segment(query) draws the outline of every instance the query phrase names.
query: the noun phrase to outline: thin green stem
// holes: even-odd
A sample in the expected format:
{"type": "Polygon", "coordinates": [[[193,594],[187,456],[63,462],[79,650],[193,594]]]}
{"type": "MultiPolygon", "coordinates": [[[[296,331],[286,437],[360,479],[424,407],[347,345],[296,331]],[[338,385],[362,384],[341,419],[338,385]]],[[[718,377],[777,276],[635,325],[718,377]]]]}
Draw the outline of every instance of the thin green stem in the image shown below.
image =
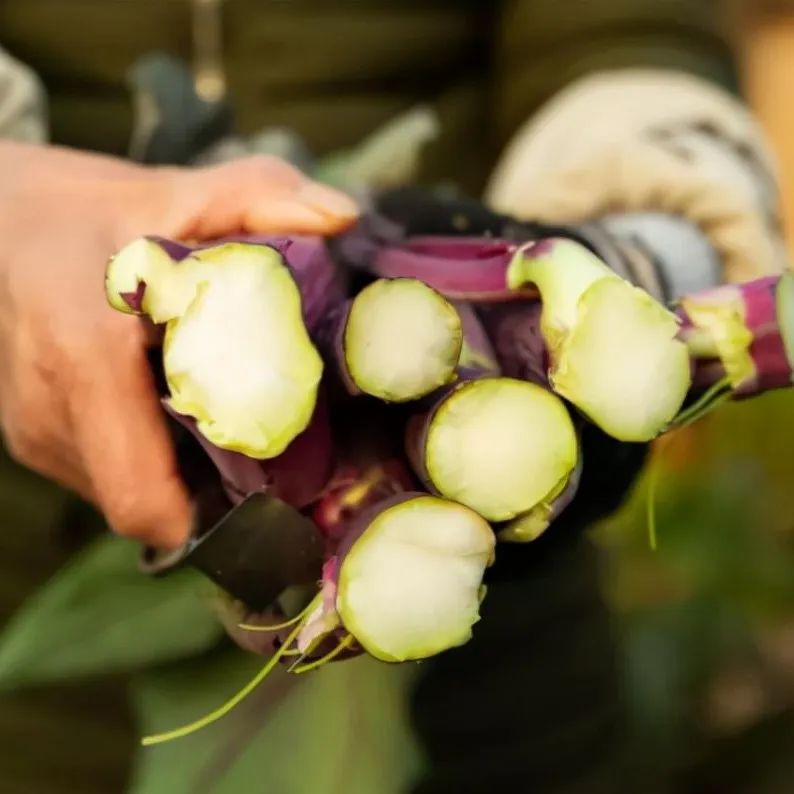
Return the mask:
{"type": "Polygon", "coordinates": [[[313,598],[305,608],[292,618],[282,623],[269,625],[242,624],[238,624],[238,628],[248,631],[255,632],[268,632],[277,631],[292,626],[303,618],[313,606],[315,602],[313,598]]]}
{"type": "Polygon", "coordinates": [[[678,414],[671,424],[670,429],[677,429],[693,423],[731,397],[729,378],[726,376],[715,383],[690,406],[678,414]]]}
{"type": "Polygon", "coordinates": [[[674,429],[681,430],[690,426],[701,419],[706,415],[731,400],[733,395],[731,391],[726,391],[717,397],[707,406],[703,410],[696,414],[688,417],[681,423],[675,425],[674,429]]]}
{"type": "MultiPolygon", "coordinates": [[[[166,732],[145,737],[141,740],[143,746],[151,746],[163,743],[189,735],[211,724],[220,719],[231,711],[251,693],[267,676],[275,667],[280,659],[284,656],[292,642],[296,639],[304,625],[299,623],[276,653],[271,657],[260,671],[247,685],[220,707],[202,718],[182,727],[166,732]]],[[[318,595],[313,601],[313,604],[322,596],[318,595]]]]}
{"type": "Polygon", "coordinates": [[[654,461],[651,466],[648,475],[646,510],[649,544],[652,551],[656,552],[657,548],[656,502],[656,495],[661,467],[658,461],[654,461]]]}
{"type": "Polygon", "coordinates": [[[300,674],[308,672],[324,665],[332,660],[352,644],[354,639],[352,635],[348,633],[340,642],[336,647],[324,656],[317,660],[297,667],[291,671],[295,674],[300,674]]]}

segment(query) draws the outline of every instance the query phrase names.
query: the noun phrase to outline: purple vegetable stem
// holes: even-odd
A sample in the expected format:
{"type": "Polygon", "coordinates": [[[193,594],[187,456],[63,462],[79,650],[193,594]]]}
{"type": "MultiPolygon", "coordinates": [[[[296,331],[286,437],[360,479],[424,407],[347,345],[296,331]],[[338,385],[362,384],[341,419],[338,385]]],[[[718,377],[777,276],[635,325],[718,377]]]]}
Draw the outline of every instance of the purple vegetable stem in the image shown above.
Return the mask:
{"type": "Polygon", "coordinates": [[[297,508],[306,507],[317,499],[330,479],[333,465],[333,453],[331,433],[325,402],[320,400],[310,423],[306,430],[294,439],[282,454],[269,460],[257,460],[240,453],[219,448],[213,444],[200,433],[193,418],[175,412],[164,399],[165,411],[191,432],[218,470],[228,497],[233,504],[237,504],[254,492],[268,492],[297,508]]]}
{"type": "Polygon", "coordinates": [[[681,337],[691,345],[695,367],[694,382],[703,388],[725,377],[727,368],[720,355],[725,355],[718,347],[718,341],[746,332],[746,342],[736,341],[736,352],[748,354],[752,364],[752,372],[741,383],[733,385],[736,397],[744,397],[792,385],[792,365],[787,352],[785,339],[786,287],[787,283],[776,275],[737,285],[726,285],[683,298],[677,312],[682,321],[681,337]],[[695,307],[713,309],[713,321],[707,326],[702,322],[698,325],[695,307]],[[701,351],[697,340],[705,335],[707,340],[713,340],[713,350],[701,351]]]}

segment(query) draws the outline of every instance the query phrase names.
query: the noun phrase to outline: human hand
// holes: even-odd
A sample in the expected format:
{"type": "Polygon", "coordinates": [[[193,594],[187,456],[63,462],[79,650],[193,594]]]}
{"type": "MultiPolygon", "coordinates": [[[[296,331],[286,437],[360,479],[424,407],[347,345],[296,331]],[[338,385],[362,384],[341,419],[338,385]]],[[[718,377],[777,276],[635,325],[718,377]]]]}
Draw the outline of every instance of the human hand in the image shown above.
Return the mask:
{"type": "Polygon", "coordinates": [[[103,277],[108,258],[131,238],[147,233],[178,239],[208,239],[236,233],[294,232],[332,235],[354,220],[357,208],[346,196],[314,183],[281,160],[259,156],[208,169],[146,168],[114,159],[54,148],[0,142],[0,363],[0,425],[10,454],[19,462],[81,495],[101,509],[114,532],[162,547],[178,547],[187,537],[191,523],[191,506],[177,466],[146,357],[147,329],[138,318],[113,311],[104,300],[103,277]]]}

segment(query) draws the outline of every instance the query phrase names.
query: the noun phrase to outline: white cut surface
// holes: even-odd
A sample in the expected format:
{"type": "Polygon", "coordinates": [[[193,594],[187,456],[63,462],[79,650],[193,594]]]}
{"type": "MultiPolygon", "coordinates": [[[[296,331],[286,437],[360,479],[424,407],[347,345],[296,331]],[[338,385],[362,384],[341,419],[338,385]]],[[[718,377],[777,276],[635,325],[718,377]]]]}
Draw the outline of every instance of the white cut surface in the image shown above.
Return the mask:
{"type": "Polygon", "coordinates": [[[377,280],[360,292],[353,301],[344,334],[344,352],[350,376],[361,391],[387,401],[405,401],[423,396],[453,379],[462,344],[462,333],[460,320],[454,307],[439,293],[416,279],[399,278],[377,280]]]}
{"type": "Polygon", "coordinates": [[[134,312],[121,295],[125,293],[134,294],[142,282],[145,286],[141,312],[159,324],[181,316],[195,297],[198,284],[212,279],[220,263],[219,259],[201,256],[197,253],[176,262],[156,240],[142,237],[133,241],[120,250],[109,263],[106,274],[106,293],[109,301],[114,308],[129,313],[134,312]]]}
{"type": "Polygon", "coordinates": [[[376,517],[345,557],[340,571],[337,608],[345,626],[369,653],[385,662],[424,658],[468,642],[473,624],[479,619],[480,589],[485,569],[492,560],[495,542],[491,528],[481,517],[465,506],[424,494],[388,508],[376,517]]]}
{"type": "Polygon", "coordinates": [[[679,327],[675,316],[643,291],[618,278],[596,282],[581,297],[576,325],[566,339],[552,373],[554,389],[574,404],[605,432],[622,441],[639,442],[651,440],[664,430],[680,409],[691,383],[689,355],[685,344],[676,339],[679,327]]]}
{"type": "MultiPolygon", "coordinates": [[[[122,296],[124,294],[135,294],[140,284],[148,282],[151,273],[163,275],[175,267],[174,261],[158,243],[141,236],[123,247],[108,263],[105,278],[106,297],[113,308],[124,313],[136,313],[122,296]]],[[[158,276],[154,275],[154,282],[159,281],[158,276]]]]}
{"type": "Polygon", "coordinates": [[[200,431],[217,446],[260,458],[276,457],[307,425],[313,412],[323,366],[303,324],[299,290],[276,250],[261,246],[228,244],[199,252],[177,266],[195,269],[196,278],[192,298],[182,315],[168,322],[164,345],[164,366],[171,394],[170,403],[176,411],[195,417],[200,431]]]}
{"type": "Polygon", "coordinates": [[[550,391],[532,383],[501,377],[471,381],[453,391],[436,411],[428,429],[425,450],[425,466],[432,483],[440,494],[470,507],[490,521],[508,520],[527,511],[545,499],[566,480],[576,463],[578,451],[576,435],[571,417],[562,401],[550,391]]]}

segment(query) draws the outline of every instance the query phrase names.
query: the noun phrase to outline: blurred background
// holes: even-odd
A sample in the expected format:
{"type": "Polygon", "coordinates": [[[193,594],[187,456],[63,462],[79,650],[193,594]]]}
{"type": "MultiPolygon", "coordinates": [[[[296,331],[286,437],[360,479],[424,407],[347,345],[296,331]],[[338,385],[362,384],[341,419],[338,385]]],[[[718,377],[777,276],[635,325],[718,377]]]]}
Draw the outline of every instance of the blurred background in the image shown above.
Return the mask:
{"type": "MultiPolygon", "coordinates": [[[[427,761],[411,727],[408,702],[417,667],[388,667],[363,659],[332,666],[298,683],[276,674],[223,724],[174,745],[136,752],[139,734],[188,721],[219,704],[258,668],[261,661],[232,648],[201,604],[204,585],[188,574],[156,585],[135,573],[136,549],[120,540],[94,539],[102,524],[92,512],[5,458],[0,461],[0,555],[15,561],[0,577],[0,689],[0,794],[114,793],[153,794],[264,792],[276,794],[396,794],[407,791],[427,761]]],[[[629,754],[635,775],[665,791],[710,794],[786,794],[794,790],[794,395],[793,390],[731,405],[656,444],[648,467],[620,509],[591,530],[602,563],[599,582],[614,627],[621,692],[630,718],[629,754]],[[657,545],[652,550],[647,530],[650,472],[654,472],[657,545]]],[[[766,129],[781,164],[785,226],[794,231],[794,103],[787,101],[794,83],[794,7],[735,4],[732,28],[740,82],[766,129]]],[[[54,0],[0,0],[0,45],[24,42],[28,24],[49,20],[18,54],[36,56],[57,79],[60,52],[35,49],[74,38],[83,12],[79,3],[54,0]]],[[[109,94],[82,116],[68,89],[53,107],[53,119],[66,138],[78,142],[97,126],[113,131],[118,120],[109,94]]],[[[105,59],[121,73],[115,41],[86,45],[85,61],[61,61],[67,89],[85,77],[80,64],[105,59]]],[[[346,110],[362,135],[401,107],[364,104],[346,110]]],[[[671,15],[729,13],[716,3],[692,0],[674,5],[671,15]]],[[[286,60],[310,69],[313,41],[295,39],[301,55],[286,60]]],[[[101,14],[130,14],[125,0],[106,1],[101,14]]],[[[315,145],[326,135],[344,140],[336,131],[313,130],[315,145]]],[[[279,51],[260,53],[270,69],[279,51]]],[[[335,57],[344,60],[345,44],[340,37],[335,57]]],[[[459,99],[450,94],[450,114],[459,99]]]]}

